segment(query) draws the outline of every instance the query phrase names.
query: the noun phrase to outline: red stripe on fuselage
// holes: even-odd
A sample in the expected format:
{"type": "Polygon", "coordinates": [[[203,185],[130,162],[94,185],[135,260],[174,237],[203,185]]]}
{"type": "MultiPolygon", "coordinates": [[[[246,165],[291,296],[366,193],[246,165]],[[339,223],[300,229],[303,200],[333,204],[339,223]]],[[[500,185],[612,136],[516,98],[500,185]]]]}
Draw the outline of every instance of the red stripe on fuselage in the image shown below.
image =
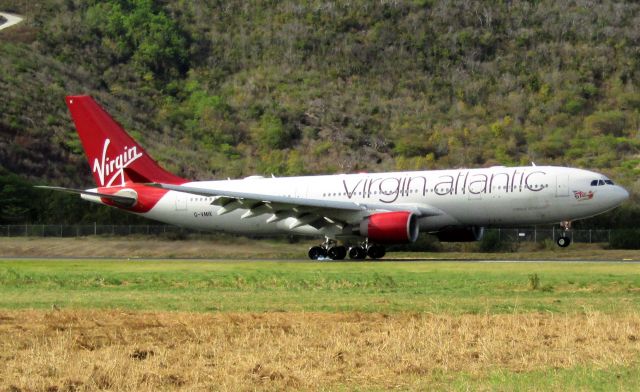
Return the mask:
{"type": "Polygon", "coordinates": [[[101,198],[102,203],[124,210],[137,213],[145,213],[151,210],[160,200],[169,191],[164,189],[146,186],[142,184],[137,184],[134,183],[120,187],[98,188],[98,193],[112,194],[116,194],[120,191],[125,190],[134,190],[137,194],[137,201],[135,205],[131,207],[124,207],[116,203],[112,200],[104,198],[101,198]]]}

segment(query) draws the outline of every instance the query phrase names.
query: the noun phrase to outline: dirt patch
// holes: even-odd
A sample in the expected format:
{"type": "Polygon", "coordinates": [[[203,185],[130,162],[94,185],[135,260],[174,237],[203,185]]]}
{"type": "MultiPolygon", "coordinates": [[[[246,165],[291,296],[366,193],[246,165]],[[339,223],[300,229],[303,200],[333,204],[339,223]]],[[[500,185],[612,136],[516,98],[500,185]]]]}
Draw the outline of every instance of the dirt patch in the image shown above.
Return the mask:
{"type": "Polygon", "coordinates": [[[640,353],[640,340],[636,338],[640,325],[640,315],[607,315],[598,313],[570,316],[543,314],[504,315],[466,315],[327,313],[236,313],[229,314],[145,313],[112,311],[0,311],[0,384],[24,390],[89,390],[102,389],[119,390],[212,389],[245,390],[309,390],[321,385],[327,388],[416,388],[424,386],[444,373],[464,372],[472,376],[480,376],[498,368],[516,372],[582,366],[625,366],[634,363],[640,353]]]}

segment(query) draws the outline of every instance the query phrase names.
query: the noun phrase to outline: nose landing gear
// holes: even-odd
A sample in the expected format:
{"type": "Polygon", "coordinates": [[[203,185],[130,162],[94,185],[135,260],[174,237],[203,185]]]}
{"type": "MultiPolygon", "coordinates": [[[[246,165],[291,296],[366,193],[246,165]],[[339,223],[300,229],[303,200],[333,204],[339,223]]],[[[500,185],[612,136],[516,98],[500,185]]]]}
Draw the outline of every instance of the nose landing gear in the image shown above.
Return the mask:
{"type": "Polygon", "coordinates": [[[561,235],[556,241],[557,245],[563,248],[568,247],[571,243],[571,237],[569,236],[571,227],[571,221],[562,221],[561,223],[560,221],[560,225],[564,230],[564,231],[561,235]]]}

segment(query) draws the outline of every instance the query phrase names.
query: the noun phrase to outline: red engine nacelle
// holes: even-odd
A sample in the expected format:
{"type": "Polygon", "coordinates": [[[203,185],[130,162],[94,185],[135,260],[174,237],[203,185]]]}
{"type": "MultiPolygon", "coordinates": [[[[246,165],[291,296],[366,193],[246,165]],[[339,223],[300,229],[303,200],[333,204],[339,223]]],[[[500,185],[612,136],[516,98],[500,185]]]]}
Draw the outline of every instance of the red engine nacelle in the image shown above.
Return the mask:
{"type": "Polygon", "coordinates": [[[419,232],[419,228],[416,216],[412,213],[407,211],[380,213],[371,215],[363,220],[360,224],[359,234],[376,243],[404,243],[415,242],[418,237],[419,232]]]}

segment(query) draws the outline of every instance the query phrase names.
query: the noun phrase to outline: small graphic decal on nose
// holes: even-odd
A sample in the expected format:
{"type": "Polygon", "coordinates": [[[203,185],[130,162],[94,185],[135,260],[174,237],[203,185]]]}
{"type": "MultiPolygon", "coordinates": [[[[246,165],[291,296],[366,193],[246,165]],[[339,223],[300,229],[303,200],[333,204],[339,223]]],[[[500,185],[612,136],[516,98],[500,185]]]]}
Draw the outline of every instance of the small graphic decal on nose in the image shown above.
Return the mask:
{"type": "Polygon", "coordinates": [[[575,191],[574,189],[573,193],[576,200],[581,201],[589,200],[593,199],[595,193],[592,191],[585,192],[583,191],[575,191]]]}

